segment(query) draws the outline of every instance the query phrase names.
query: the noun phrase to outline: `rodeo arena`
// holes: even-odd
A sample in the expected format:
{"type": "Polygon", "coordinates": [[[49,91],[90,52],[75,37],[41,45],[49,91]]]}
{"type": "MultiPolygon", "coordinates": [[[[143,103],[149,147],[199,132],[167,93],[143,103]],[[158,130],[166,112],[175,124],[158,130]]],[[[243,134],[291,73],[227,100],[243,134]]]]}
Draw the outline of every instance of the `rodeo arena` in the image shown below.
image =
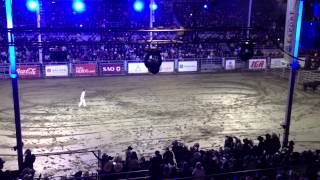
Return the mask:
{"type": "Polygon", "coordinates": [[[320,0],[0,0],[0,180],[165,180],[320,180],[320,0]]]}

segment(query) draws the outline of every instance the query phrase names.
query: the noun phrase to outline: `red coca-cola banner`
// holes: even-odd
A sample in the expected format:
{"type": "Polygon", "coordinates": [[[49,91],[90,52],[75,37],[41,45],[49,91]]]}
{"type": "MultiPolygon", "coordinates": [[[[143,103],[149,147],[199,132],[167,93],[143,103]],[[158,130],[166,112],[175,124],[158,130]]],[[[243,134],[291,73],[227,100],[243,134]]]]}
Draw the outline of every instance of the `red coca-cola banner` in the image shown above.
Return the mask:
{"type": "Polygon", "coordinates": [[[36,65],[20,65],[22,66],[17,66],[17,71],[20,78],[39,78],[40,76],[40,66],[36,65]]]}
{"type": "Polygon", "coordinates": [[[104,75],[118,74],[122,74],[123,72],[123,64],[117,63],[119,64],[114,63],[112,64],[101,64],[101,73],[104,75]]]}
{"type": "Polygon", "coordinates": [[[96,64],[75,64],[75,75],[78,76],[93,76],[97,75],[96,64]]]}

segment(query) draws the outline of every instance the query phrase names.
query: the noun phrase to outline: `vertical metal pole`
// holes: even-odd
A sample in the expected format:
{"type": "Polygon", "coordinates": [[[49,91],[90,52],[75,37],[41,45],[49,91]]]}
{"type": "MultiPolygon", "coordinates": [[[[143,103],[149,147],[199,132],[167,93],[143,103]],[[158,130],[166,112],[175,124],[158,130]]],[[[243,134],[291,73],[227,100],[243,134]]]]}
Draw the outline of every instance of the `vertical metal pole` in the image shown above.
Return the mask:
{"type": "Polygon", "coordinates": [[[12,90],[13,96],[14,110],[15,118],[16,136],[17,150],[18,160],[18,166],[20,171],[22,171],[23,157],[22,146],[21,122],[20,119],[19,94],[18,89],[18,75],[16,69],[16,61],[15,52],[14,41],[14,37],[13,33],[8,29],[13,29],[12,12],[12,0],[6,0],[5,2],[6,10],[6,14],[8,33],[8,45],[9,43],[8,51],[10,66],[10,76],[12,83],[12,90]]]}
{"type": "Polygon", "coordinates": [[[288,144],[289,135],[290,131],[291,116],[292,110],[293,99],[295,84],[297,71],[299,66],[298,60],[299,46],[300,36],[303,11],[303,5],[304,1],[302,0],[300,0],[299,4],[298,15],[297,23],[296,28],[296,35],[294,49],[294,58],[292,59],[291,68],[290,78],[289,82],[288,99],[286,115],[285,120],[286,120],[284,130],[283,143],[283,147],[286,147],[288,144]]]}
{"type": "MultiPolygon", "coordinates": [[[[155,20],[153,5],[154,5],[154,0],[150,0],[149,8],[150,10],[150,15],[149,24],[149,28],[152,29],[153,27],[153,23],[155,20]]],[[[149,32],[149,37],[150,43],[153,39],[153,32],[149,32]]]]}
{"type": "MultiPolygon", "coordinates": [[[[42,44],[42,39],[41,32],[38,32],[38,44],[39,62],[41,64],[43,64],[43,56],[41,42],[42,44]]],[[[40,13],[41,5],[39,1],[39,6],[36,12],[37,16],[37,28],[40,29],[41,27],[41,15],[40,13]]]]}
{"type": "Polygon", "coordinates": [[[252,8],[252,0],[249,0],[248,16],[247,26],[248,30],[247,28],[247,39],[249,39],[250,35],[250,29],[249,29],[251,26],[251,22],[252,8]]]}

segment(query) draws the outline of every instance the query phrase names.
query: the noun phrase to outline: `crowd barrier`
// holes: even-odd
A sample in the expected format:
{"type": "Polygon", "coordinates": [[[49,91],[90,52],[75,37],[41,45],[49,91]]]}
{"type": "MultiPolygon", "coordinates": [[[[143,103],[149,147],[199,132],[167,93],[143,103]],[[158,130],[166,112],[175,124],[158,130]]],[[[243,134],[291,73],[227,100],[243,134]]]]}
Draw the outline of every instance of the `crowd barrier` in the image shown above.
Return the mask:
{"type": "MultiPolygon", "coordinates": [[[[42,64],[38,63],[17,63],[17,71],[19,75],[19,78],[46,78],[69,77],[79,77],[102,76],[127,75],[144,74],[148,74],[148,70],[145,66],[143,61],[139,60],[105,60],[107,61],[91,62],[88,61],[71,63],[72,62],[46,63],[42,64]]],[[[198,73],[240,71],[263,71],[270,72],[284,78],[288,78],[290,71],[289,66],[284,58],[277,58],[255,57],[245,62],[236,57],[220,58],[222,57],[214,57],[216,58],[204,59],[197,59],[193,58],[185,59],[168,59],[163,61],[160,70],[159,74],[184,73],[198,73]]],[[[0,64],[0,79],[9,78],[9,64],[0,64]]],[[[306,79],[310,81],[309,75],[311,77],[310,73],[305,72],[298,74],[298,81],[301,82],[306,80],[306,79]]],[[[312,78],[315,79],[320,78],[320,73],[312,74],[312,78]]]]}

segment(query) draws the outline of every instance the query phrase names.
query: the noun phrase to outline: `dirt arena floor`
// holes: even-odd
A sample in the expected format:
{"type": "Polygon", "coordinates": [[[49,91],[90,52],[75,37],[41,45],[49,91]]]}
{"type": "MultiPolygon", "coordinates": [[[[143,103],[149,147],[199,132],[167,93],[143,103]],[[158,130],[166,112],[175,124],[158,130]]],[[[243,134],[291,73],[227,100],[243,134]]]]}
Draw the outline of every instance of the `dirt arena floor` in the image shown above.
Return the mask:
{"type": "MultiPolygon", "coordinates": [[[[71,151],[81,151],[100,150],[114,156],[118,152],[124,157],[124,151],[130,144],[139,155],[149,156],[156,150],[162,150],[175,139],[184,142],[189,145],[199,142],[202,149],[221,147],[226,135],[255,138],[259,135],[273,132],[282,136],[282,130],[279,123],[284,119],[287,96],[287,81],[261,73],[230,73],[225,74],[160,75],[107,77],[92,78],[21,80],[20,85],[21,113],[24,148],[29,148],[38,156],[35,165],[37,172],[46,175],[70,175],[78,170],[89,170],[93,173],[97,167],[97,161],[91,152],[85,153],[43,156],[46,153],[67,153],[71,151]],[[83,87],[87,89],[86,101],[88,106],[84,108],[78,108],[79,97],[83,87]]],[[[320,91],[314,92],[303,92],[299,86],[296,92],[292,120],[291,139],[296,141],[296,149],[300,151],[307,148],[320,149],[320,91]]],[[[0,80],[0,156],[6,160],[5,169],[16,169],[15,153],[12,149],[15,144],[15,130],[12,103],[11,82],[0,80]]]]}

